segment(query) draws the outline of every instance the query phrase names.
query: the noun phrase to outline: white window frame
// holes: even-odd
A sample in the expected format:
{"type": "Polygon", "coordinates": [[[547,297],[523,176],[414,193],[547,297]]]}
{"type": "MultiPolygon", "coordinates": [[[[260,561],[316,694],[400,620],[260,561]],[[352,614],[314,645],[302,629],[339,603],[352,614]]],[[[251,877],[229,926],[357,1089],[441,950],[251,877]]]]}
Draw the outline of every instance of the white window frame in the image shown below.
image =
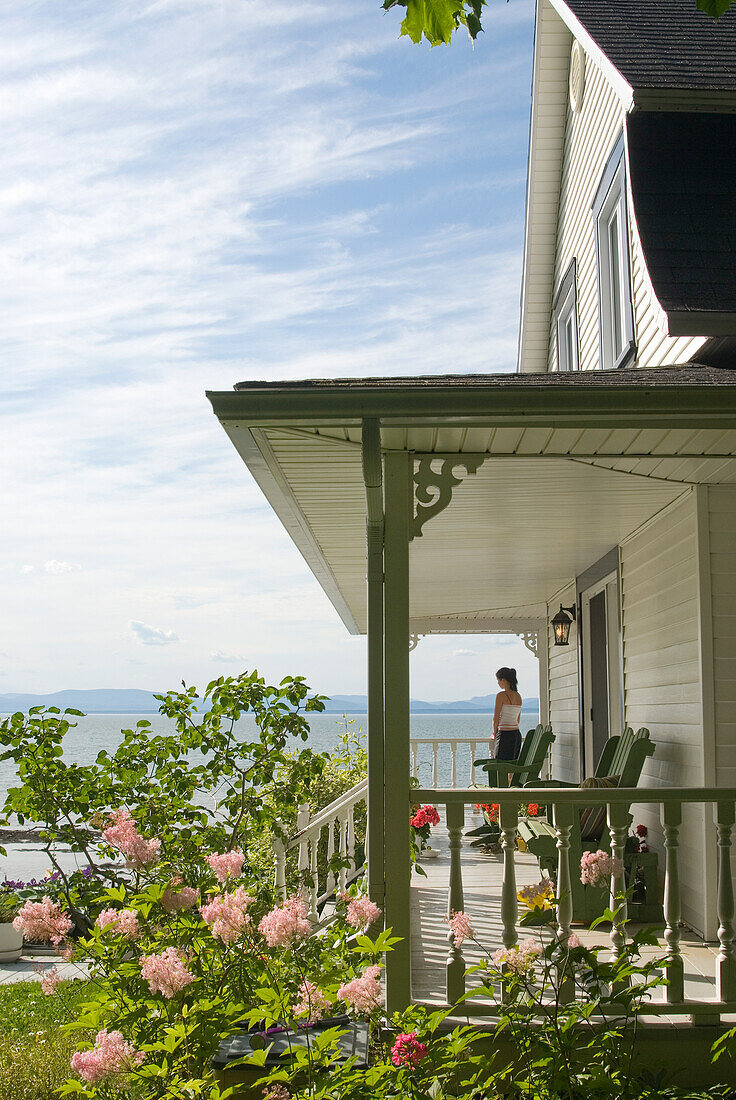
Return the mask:
{"type": "Polygon", "coordinates": [[[618,139],[604,171],[593,206],[596,239],[599,307],[600,363],[602,369],[614,369],[633,365],[636,356],[627,208],[626,194],[627,186],[625,150],[623,132],[618,139]]]}
{"type": "Polygon", "coordinates": [[[579,349],[576,286],[576,262],[574,258],[562,279],[554,300],[553,310],[555,322],[557,353],[557,371],[579,370],[579,349]]]}

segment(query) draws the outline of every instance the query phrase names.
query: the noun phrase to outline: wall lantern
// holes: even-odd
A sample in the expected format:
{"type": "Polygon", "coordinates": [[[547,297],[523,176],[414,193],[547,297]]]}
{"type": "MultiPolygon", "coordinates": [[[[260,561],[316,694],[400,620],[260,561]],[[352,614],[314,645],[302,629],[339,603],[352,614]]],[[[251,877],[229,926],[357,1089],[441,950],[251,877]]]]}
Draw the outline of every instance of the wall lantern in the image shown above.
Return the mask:
{"type": "Polygon", "coordinates": [[[569,635],[571,623],[576,620],[576,609],[575,605],[568,608],[564,608],[560,604],[559,612],[552,618],[551,623],[554,633],[554,642],[555,646],[567,646],[569,643],[569,635]]]}

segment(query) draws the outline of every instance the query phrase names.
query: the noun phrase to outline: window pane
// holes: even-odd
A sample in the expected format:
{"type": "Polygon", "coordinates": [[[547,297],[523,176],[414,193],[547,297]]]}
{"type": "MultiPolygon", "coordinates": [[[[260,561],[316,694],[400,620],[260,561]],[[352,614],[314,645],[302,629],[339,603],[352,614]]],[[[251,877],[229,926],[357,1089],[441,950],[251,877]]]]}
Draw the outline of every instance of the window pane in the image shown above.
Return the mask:
{"type": "Polygon", "coordinates": [[[612,338],[613,358],[615,363],[623,349],[623,314],[619,227],[619,209],[617,205],[608,225],[609,262],[611,305],[612,338]]]}

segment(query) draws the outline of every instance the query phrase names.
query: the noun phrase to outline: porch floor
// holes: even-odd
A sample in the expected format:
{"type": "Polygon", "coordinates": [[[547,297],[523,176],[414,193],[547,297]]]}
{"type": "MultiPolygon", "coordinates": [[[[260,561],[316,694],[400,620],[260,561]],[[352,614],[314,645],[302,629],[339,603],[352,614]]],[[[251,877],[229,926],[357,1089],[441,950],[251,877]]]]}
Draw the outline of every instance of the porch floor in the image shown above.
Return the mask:
{"type": "MultiPolygon", "coordinates": [[[[432,830],[431,843],[438,855],[422,862],[427,878],[413,875],[411,893],[412,998],[419,1001],[443,1004],[445,995],[445,966],[448,952],[447,925],[443,919],[446,915],[450,864],[447,832],[443,824],[432,830]]],[[[464,910],[470,915],[477,938],[483,946],[483,950],[474,942],[467,941],[462,945],[466,965],[472,965],[502,945],[501,902],[502,872],[502,856],[489,854],[474,848],[464,840],[461,861],[464,892],[464,910]]],[[[681,945],[685,971],[685,999],[707,1000],[715,997],[715,964],[719,944],[707,943],[683,927],[681,945]]],[[[518,887],[538,882],[540,875],[536,859],[527,853],[517,853],[515,862],[518,887]]],[[[609,944],[607,928],[593,930],[575,925],[574,930],[585,945],[609,944]]],[[[482,817],[466,814],[465,831],[482,823],[482,817]]],[[[689,1017],[661,1015],[658,1011],[657,1019],[683,1022],[689,1017]]],[[[664,952],[664,940],[659,940],[663,947],[647,949],[650,955],[655,957],[664,952]]],[[[663,987],[652,992],[654,997],[663,999],[665,991],[663,987]]],[[[724,1022],[733,1018],[724,1014],[724,1022]]]]}

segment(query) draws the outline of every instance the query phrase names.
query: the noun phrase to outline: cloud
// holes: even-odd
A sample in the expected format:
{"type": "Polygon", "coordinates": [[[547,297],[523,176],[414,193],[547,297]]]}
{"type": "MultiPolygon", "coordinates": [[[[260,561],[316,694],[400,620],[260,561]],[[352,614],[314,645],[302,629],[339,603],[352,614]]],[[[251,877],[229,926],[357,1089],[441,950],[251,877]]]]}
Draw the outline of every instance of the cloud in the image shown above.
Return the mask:
{"type": "Polygon", "coordinates": [[[82,567],[80,564],[63,561],[59,561],[54,559],[45,562],[43,568],[46,573],[52,575],[59,575],[81,571],[82,567]]]}
{"type": "Polygon", "coordinates": [[[23,575],[29,575],[35,571],[35,566],[31,564],[25,564],[20,567],[20,573],[23,575]]]}
{"type": "Polygon", "coordinates": [[[210,660],[217,663],[243,663],[246,659],[241,655],[228,653],[218,650],[218,651],[210,655],[210,660]]]}
{"type": "Polygon", "coordinates": [[[454,657],[474,657],[479,655],[475,650],[464,648],[453,650],[452,655],[454,657]]]}
{"type": "Polygon", "coordinates": [[[180,640],[177,634],[171,630],[165,630],[148,625],[138,621],[130,621],[129,626],[136,637],[143,645],[162,646],[179,642],[180,640]]]}

